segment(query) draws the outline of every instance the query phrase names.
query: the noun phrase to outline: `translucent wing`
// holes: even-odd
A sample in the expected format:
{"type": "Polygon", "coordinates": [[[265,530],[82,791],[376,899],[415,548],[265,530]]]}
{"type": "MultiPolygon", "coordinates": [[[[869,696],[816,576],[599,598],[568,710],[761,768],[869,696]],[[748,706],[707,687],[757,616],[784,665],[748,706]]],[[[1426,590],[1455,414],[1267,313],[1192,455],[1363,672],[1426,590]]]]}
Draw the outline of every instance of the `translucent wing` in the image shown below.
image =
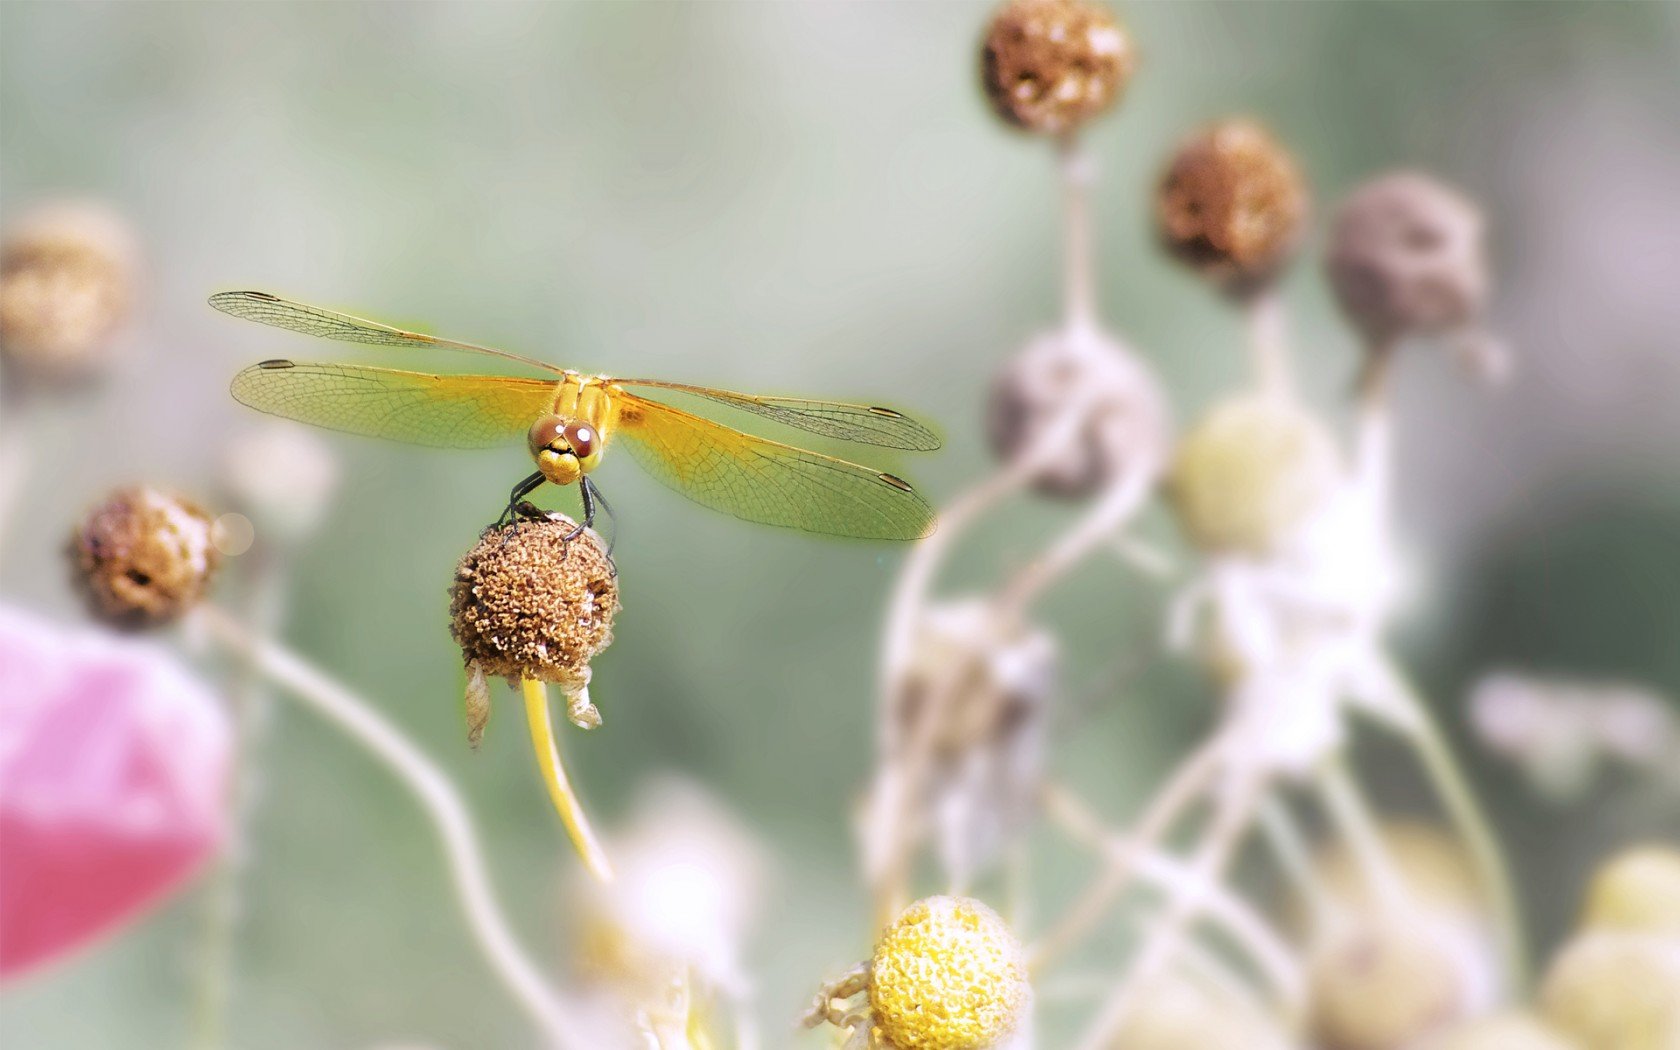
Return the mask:
{"type": "Polygon", "coordinates": [[[921,538],[934,529],[934,514],[930,506],[903,480],[859,465],[746,434],[662,404],[621,392],[616,394],[617,414],[611,439],[622,438],[632,454],[657,479],[702,505],[748,520],[820,533],[867,538],[905,540],[921,538]]]}
{"type": "Polygon", "coordinates": [[[208,303],[216,309],[234,316],[308,335],[348,342],[397,347],[406,346],[440,348],[494,356],[558,374],[564,371],[550,364],[497,349],[401,329],[345,314],[285,299],[261,291],[231,291],[212,295],[208,303]]]}
{"type": "Polygon", "coordinates": [[[613,379],[614,383],[683,392],[774,420],[788,426],[836,439],[913,451],[931,451],[941,447],[941,440],[928,428],[894,410],[875,406],[818,400],[751,395],[698,386],[643,379],[613,379]]]}
{"type": "Polygon", "coordinates": [[[483,448],[507,444],[523,436],[534,421],[550,407],[556,383],[541,379],[461,375],[438,375],[336,364],[313,364],[274,359],[243,369],[232,381],[231,392],[239,403],[266,413],[330,429],[435,447],[454,448],[483,448]]]}

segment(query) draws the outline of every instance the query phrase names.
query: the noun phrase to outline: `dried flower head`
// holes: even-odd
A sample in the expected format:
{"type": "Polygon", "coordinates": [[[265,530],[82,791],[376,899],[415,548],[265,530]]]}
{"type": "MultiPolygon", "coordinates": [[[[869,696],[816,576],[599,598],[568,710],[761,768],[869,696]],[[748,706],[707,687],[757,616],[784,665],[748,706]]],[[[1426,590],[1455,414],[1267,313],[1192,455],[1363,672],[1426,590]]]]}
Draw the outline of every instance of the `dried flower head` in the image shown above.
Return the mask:
{"type": "Polygon", "coordinates": [[[1593,878],[1587,894],[1582,922],[1582,927],[1594,929],[1640,931],[1680,938],[1680,849],[1667,845],[1652,843],[1626,850],[1600,866],[1593,878]]]}
{"type": "Polygon", "coordinates": [[[987,29],[982,51],[982,82],[996,114],[1010,124],[1032,132],[1055,135],[1068,132],[1091,120],[1113,104],[1131,76],[1136,57],[1130,39],[1106,9],[1085,0],[1011,0],[998,10],[987,29]]]}
{"type": "Polygon", "coordinates": [[[1074,411],[1083,413],[1068,446],[1043,461],[1034,476],[1034,487],[1046,495],[1074,499],[1088,497],[1134,471],[1156,472],[1165,458],[1170,424],[1166,400],[1152,371],[1129,349],[1096,333],[1057,331],[1039,336],[1003,365],[994,381],[986,413],[986,431],[995,453],[1006,463],[1039,451],[1038,444],[1074,411]]]}
{"type": "Polygon", "coordinates": [[[986,905],[970,898],[935,896],[912,903],[880,936],[871,961],[868,994],[876,1030],[892,1050],[979,1050],[990,1047],[1012,1032],[1023,1018],[1031,994],[1021,946],[1004,921],[986,905]]]}
{"type": "Polygon", "coordinates": [[[73,534],[70,549],[78,579],[94,614],[119,626],[135,627],[163,623],[179,617],[201,599],[221,558],[213,542],[213,520],[199,506],[183,498],[148,487],[137,486],[120,489],[92,509],[73,534]]]}
{"type": "Polygon", "coordinates": [[[1246,120],[1226,120],[1196,133],[1180,144],[1161,181],[1155,200],[1157,231],[1164,246],[1177,257],[1233,292],[1251,291],[1269,282],[1292,256],[1302,234],[1309,208],[1308,193],[1293,157],[1259,125],[1246,120]]]}
{"type": "Polygon", "coordinates": [[[1436,335],[1467,328],[1482,314],[1489,281],[1483,246],[1483,221],[1479,209],[1465,196],[1429,176],[1414,172],[1399,172],[1377,178],[1356,189],[1336,210],[1326,260],[1327,277],[1344,313],[1372,345],[1384,345],[1406,335],[1436,335]]]}
{"type": "Polygon", "coordinates": [[[1277,1022],[1244,1002],[1219,994],[1186,976],[1169,973],[1148,983],[1108,1045],[1114,1050],[1287,1050],[1294,1044],[1277,1022]]]}
{"type": "Polygon", "coordinates": [[[1482,950],[1462,926],[1426,912],[1402,915],[1375,912],[1362,916],[1330,935],[1312,953],[1309,1026],[1317,1043],[1329,1050],[1391,1050],[1412,1044],[1486,1008],[1494,997],[1482,950]]]}
{"type": "Polygon", "coordinates": [[[1575,1044],[1526,1011],[1511,1011],[1476,1020],[1455,1028],[1426,1043],[1420,1050],[1577,1050],[1575,1044]]]}
{"type": "Polygon", "coordinates": [[[1593,1050],[1671,1050],[1680,1044],[1680,941],[1661,935],[1602,932],[1585,934],[1571,941],[1556,957],[1544,981],[1539,999],[1542,1013],[1555,1028],[1593,1050]]]}
{"type": "Polygon", "coordinates": [[[470,669],[474,664],[486,675],[559,683],[570,695],[588,684],[590,660],[612,641],[612,623],[620,602],[615,570],[598,536],[588,529],[567,541],[576,524],[556,514],[548,519],[489,529],[458,563],[451,593],[452,632],[470,669]]]}
{"type": "Polygon", "coordinates": [[[1334,442],[1322,423],[1296,404],[1276,398],[1243,394],[1215,406],[1182,440],[1167,478],[1167,492],[1182,527],[1195,543],[1209,552],[1263,555],[1275,550],[1333,494],[1343,474],[1334,442]]]}
{"type": "Polygon", "coordinates": [[[125,221],[107,208],[85,201],[42,205],[26,215],[8,232],[0,256],[0,356],[22,376],[52,382],[74,381],[100,370],[113,337],[128,317],[136,272],[134,238],[125,221]]]}

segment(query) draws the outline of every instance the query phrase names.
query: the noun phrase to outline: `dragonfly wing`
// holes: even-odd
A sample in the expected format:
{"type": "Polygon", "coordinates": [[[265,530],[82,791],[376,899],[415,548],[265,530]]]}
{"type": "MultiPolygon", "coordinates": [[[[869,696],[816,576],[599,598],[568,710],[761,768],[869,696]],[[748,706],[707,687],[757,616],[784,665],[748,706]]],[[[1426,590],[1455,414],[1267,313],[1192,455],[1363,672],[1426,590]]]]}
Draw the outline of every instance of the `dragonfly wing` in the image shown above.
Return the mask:
{"type": "Polygon", "coordinates": [[[266,413],[330,429],[422,445],[449,448],[482,448],[503,445],[525,434],[532,423],[549,408],[556,385],[548,380],[492,376],[440,375],[337,364],[315,364],[276,360],[248,367],[235,376],[230,390],[239,403],[266,413]]]}
{"type": "Polygon", "coordinates": [[[941,446],[940,438],[924,425],[891,409],[875,406],[818,400],[752,395],[697,386],[642,379],[614,379],[613,383],[682,392],[771,419],[782,424],[831,438],[878,446],[915,451],[933,451],[941,446]]]}
{"type": "Polygon", "coordinates": [[[212,295],[208,303],[216,309],[237,317],[313,336],[341,341],[393,347],[425,347],[447,349],[494,356],[558,374],[562,371],[553,365],[494,348],[440,338],[432,335],[402,329],[338,312],[297,302],[259,291],[230,291],[212,295]]]}
{"type": "Polygon", "coordinates": [[[613,438],[622,437],[631,453],[654,477],[698,503],[747,520],[819,533],[877,539],[911,540],[928,535],[934,529],[934,512],[927,502],[901,479],[860,465],[750,435],[663,404],[619,392],[613,438]]]}

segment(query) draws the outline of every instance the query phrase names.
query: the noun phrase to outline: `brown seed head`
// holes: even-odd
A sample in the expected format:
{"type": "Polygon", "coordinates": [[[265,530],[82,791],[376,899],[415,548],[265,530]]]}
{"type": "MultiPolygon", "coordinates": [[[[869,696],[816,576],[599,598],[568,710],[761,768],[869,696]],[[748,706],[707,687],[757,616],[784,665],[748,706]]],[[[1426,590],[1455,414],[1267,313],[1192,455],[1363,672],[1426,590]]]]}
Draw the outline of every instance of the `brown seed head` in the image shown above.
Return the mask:
{"type": "Polygon", "coordinates": [[[468,665],[476,664],[486,676],[519,677],[557,683],[571,691],[587,685],[589,661],[612,641],[612,623],[620,602],[614,570],[598,537],[588,529],[569,542],[564,539],[576,525],[562,516],[488,530],[458,564],[451,594],[452,632],[468,665]]]}
{"type": "Polygon", "coordinates": [[[1180,144],[1160,182],[1155,205],[1157,229],[1162,243],[1171,253],[1234,293],[1250,292],[1268,283],[1290,259],[1302,235],[1309,209],[1309,196],[1298,167],[1289,152],[1256,123],[1241,119],[1219,122],[1193,135],[1180,144]]]}
{"type": "Polygon", "coordinates": [[[1374,346],[1408,335],[1437,335],[1469,327],[1483,312],[1489,282],[1483,244],[1483,221],[1479,209],[1461,193],[1420,172],[1399,172],[1377,178],[1356,189],[1336,210],[1326,260],[1327,277],[1344,313],[1374,346]]]}
{"type": "Polygon", "coordinates": [[[1028,131],[1056,135],[1075,129],[1112,105],[1131,76],[1135,60],[1131,40],[1105,8],[1082,0],[1011,0],[998,10],[987,29],[982,51],[982,81],[993,108],[1004,121],[1028,131]]]}
{"type": "Polygon", "coordinates": [[[1041,493],[1058,498],[1082,499],[1108,487],[1130,471],[1157,471],[1166,458],[1171,424],[1166,400],[1153,373],[1137,355],[1121,345],[1094,334],[1082,336],[1059,331],[1039,336],[1003,365],[994,379],[985,419],[986,432],[995,454],[1006,464],[1035,451],[1037,443],[1069,413],[1083,404],[1083,418],[1068,446],[1041,466],[1032,482],[1041,493]]]}
{"type": "Polygon", "coordinates": [[[72,536],[70,550],[81,586],[95,615],[118,626],[135,627],[164,623],[179,617],[201,598],[221,558],[212,541],[212,519],[201,508],[188,500],[150,488],[137,486],[119,490],[90,512],[72,536]]]}
{"type": "Polygon", "coordinates": [[[124,221],[101,206],[85,203],[45,205],[28,214],[9,232],[0,253],[0,357],[24,376],[41,381],[62,383],[84,378],[102,367],[113,336],[129,315],[136,269],[133,237],[124,221]]]}

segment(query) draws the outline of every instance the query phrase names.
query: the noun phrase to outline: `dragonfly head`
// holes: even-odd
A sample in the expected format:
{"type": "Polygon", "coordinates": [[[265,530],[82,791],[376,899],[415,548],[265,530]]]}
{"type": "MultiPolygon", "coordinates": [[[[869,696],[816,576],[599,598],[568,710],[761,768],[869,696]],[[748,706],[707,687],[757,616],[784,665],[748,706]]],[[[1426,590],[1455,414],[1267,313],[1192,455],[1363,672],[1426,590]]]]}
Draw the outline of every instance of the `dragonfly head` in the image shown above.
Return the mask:
{"type": "Polygon", "coordinates": [[[551,482],[562,486],[574,483],[598,465],[603,445],[599,432],[590,423],[555,415],[546,415],[533,424],[528,434],[528,447],[541,473],[551,482]]]}

